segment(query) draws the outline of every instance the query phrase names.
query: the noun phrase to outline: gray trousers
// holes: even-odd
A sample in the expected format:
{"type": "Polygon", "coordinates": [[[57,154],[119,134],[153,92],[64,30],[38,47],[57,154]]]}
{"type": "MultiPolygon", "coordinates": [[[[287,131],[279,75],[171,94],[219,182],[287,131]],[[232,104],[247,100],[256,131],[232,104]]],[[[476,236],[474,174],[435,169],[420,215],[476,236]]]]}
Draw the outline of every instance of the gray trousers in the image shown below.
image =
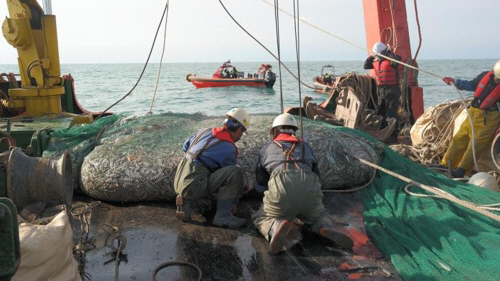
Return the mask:
{"type": "Polygon", "coordinates": [[[330,217],[322,202],[323,196],[321,190],[321,185],[319,177],[314,172],[306,172],[302,171],[288,171],[276,172],[272,174],[268,184],[269,189],[264,192],[263,203],[257,213],[253,215],[253,220],[255,225],[266,239],[270,241],[269,232],[274,223],[278,220],[286,219],[292,222],[296,217],[306,224],[312,225],[311,230],[316,233],[319,233],[320,228],[325,225],[332,226],[332,222],[330,217]]]}

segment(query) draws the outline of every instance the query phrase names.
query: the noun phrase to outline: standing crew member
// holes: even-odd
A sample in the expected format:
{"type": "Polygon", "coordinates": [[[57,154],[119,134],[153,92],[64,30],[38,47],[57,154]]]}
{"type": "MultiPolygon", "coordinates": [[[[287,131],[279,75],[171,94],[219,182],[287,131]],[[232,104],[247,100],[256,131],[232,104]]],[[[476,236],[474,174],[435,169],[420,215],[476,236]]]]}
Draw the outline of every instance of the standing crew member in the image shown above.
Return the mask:
{"type": "Polygon", "coordinates": [[[331,219],[322,203],[322,196],[318,165],[312,150],[307,143],[299,141],[294,135],[298,127],[294,117],[288,113],[284,113],[275,118],[270,132],[274,140],[261,149],[259,161],[256,168],[256,190],[266,190],[264,193],[263,204],[253,218],[255,225],[263,235],[270,243],[270,253],[275,254],[281,251],[290,238],[286,235],[292,232],[292,222],[296,217],[309,226],[312,231],[335,242],[340,246],[346,248],[352,248],[353,242],[349,237],[334,229],[331,219]]]}
{"type": "MultiPolygon", "coordinates": [[[[459,90],[475,91],[473,100],[469,109],[474,128],[475,138],[475,146],[476,156],[479,157],[490,144],[500,123],[500,110],[499,105],[500,91],[500,60],[498,60],[491,71],[484,71],[471,81],[444,77],[442,80],[450,86],[452,82],[459,90]]],[[[452,176],[462,178],[468,170],[472,169],[474,162],[472,152],[472,131],[468,117],[462,124],[459,130],[455,135],[446,153],[440,164],[448,168],[449,163],[453,168],[458,167],[452,171],[452,176]]]]}
{"type": "Polygon", "coordinates": [[[383,125],[387,125],[386,118],[389,117],[395,118],[397,122],[396,128],[392,134],[393,142],[398,134],[399,120],[398,111],[400,107],[400,103],[401,91],[399,86],[398,63],[386,59],[377,55],[380,54],[400,61],[401,57],[395,54],[391,51],[381,42],[374,43],[372,50],[372,55],[367,58],[364,64],[364,69],[374,69],[375,73],[375,79],[377,87],[377,101],[378,113],[384,117],[383,125]]]}
{"type": "Polygon", "coordinates": [[[330,85],[331,83],[331,75],[330,77],[329,73],[325,73],[324,78],[323,76],[323,80],[324,84],[326,84],[330,85]]]}
{"type": "Polygon", "coordinates": [[[177,208],[176,216],[183,221],[189,221],[191,217],[191,211],[195,208],[210,209],[212,196],[217,195],[217,209],[213,221],[214,225],[235,228],[241,227],[246,223],[244,219],[233,216],[231,210],[245,191],[243,170],[236,165],[238,151],[234,143],[238,141],[250,125],[250,117],[246,110],[241,108],[233,108],[226,115],[223,127],[202,129],[185,141],[183,148],[185,155],[178,166],[174,181],[174,187],[177,194],[176,204],[177,208]]]}

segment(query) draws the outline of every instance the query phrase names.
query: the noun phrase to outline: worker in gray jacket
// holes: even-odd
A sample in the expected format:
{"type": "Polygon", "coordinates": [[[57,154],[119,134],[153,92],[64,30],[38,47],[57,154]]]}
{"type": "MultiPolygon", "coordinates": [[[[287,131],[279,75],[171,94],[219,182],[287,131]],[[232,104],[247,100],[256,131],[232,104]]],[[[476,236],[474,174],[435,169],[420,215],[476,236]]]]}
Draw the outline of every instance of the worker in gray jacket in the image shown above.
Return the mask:
{"type": "Polygon", "coordinates": [[[353,242],[348,236],[334,229],[331,219],[322,202],[322,195],[318,164],[311,148],[307,143],[300,141],[295,137],[295,133],[298,128],[295,118],[290,113],[285,113],[276,117],[270,132],[273,140],[261,149],[259,161],[256,168],[256,191],[264,191],[263,205],[253,217],[254,224],[270,243],[270,253],[275,254],[283,250],[283,246],[291,244],[287,240],[291,239],[287,234],[292,233],[292,221],[297,218],[310,226],[310,230],[333,241],[339,246],[345,248],[352,248],[353,242]]]}

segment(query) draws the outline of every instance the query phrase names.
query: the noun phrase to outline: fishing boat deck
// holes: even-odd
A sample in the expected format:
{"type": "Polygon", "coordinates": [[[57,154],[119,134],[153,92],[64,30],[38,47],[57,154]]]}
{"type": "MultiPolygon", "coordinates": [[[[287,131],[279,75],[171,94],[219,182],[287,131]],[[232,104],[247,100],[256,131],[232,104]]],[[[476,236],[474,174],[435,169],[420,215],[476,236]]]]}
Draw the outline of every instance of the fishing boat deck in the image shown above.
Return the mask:
{"type": "MultiPolygon", "coordinates": [[[[120,234],[126,237],[126,245],[123,251],[127,258],[119,266],[119,280],[151,280],[156,267],[164,262],[179,261],[192,263],[199,267],[203,275],[202,280],[401,280],[393,266],[370,242],[364,231],[362,216],[363,205],[359,194],[325,194],[324,203],[331,212],[336,224],[345,226],[355,244],[353,251],[339,249],[333,243],[314,234],[303,231],[303,240],[287,251],[272,256],[268,251],[268,243],[251,222],[241,229],[233,229],[214,227],[203,216],[195,217],[194,223],[184,223],[175,218],[175,206],[169,203],[111,204],[103,202],[92,210],[90,224],[89,237],[94,237],[96,248],[87,252],[85,270],[94,281],[109,280],[115,276],[115,261],[111,254],[110,244],[117,246],[117,242],[112,243],[113,237],[108,234],[111,230],[110,226],[118,227],[120,234]]],[[[195,268],[187,266],[172,266],[161,269],[157,275],[157,280],[197,280],[198,274],[195,268]]],[[[252,213],[258,209],[262,201],[258,198],[244,198],[239,205],[238,216],[244,217],[250,222],[252,213]]],[[[76,197],[72,206],[89,203],[89,198],[76,197]]]]}

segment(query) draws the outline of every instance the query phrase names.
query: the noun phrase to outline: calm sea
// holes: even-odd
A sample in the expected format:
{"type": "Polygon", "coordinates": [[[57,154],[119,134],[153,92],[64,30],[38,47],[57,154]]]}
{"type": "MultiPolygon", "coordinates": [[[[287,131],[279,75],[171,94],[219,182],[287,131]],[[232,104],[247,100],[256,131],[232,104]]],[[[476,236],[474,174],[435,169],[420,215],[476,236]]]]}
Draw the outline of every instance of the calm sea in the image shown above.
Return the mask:
{"type": "MultiPolygon", "coordinates": [[[[298,81],[282,67],[282,88],[278,79],[273,89],[242,87],[214,88],[197,89],[184,79],[188,73],[210,77],[220,63],[166,63],[162,65],[158,88],[153,104],[153,113],[178,112],[189,113],[200,112],[210,115],[222,115],[233,107],[244,107],[252,113],[280,113],[280,95],[282,91],[285,106],[300,106],[298,81]]],[[[74,77],[77,97],[81,105],[86,109],[92,111],[102,111],[128,92],[136,82],[143,68],[142,64],[62,64],[62,74],[70,74],[74,77]]],[[[419,60],[419,67],[442,76],[452,76],[465,79],[472,79],[481,72],[492,68],[497,59],[485,59],[481,60],[419,60]]],[[[112,112],[142,114],[150,110],[158,73],[159,64],[149,64],[139,84],[130,96],[111,109],[112,112]]],[[[451,87],[443,83],[439,78],[420,72],[418,78],[419,84],[424,90],[424,108],[449,100],[459,99],[457,92],[451,87]]],[[[313,77],[319,75],[323,65],[329,64],[334,65],[337,75],[350,72],[367,73],[362,67],[363,61],[327,61],[323,62],[301,62],[300,68],[301,80],[311,86],[313,77]]],[[[277,62],[232,62],[239,71],[254,73],[261,63],[269,63],[274,66],[273,71],[278,74],[277,62]]],[[[325,95],[318,94],[304,85],[301,89],[302,97],[309,96],[319,103],[325,99],[325,95]]],[[[0,65],[0,72],[9,72],[20,73],[16,65],[0,65]]],[[[297,62],[284,62],[289,69],[297,74],[297,62]]],[[[472,92],[463,92],[463,96],[471,96],[472,92]]]]}

